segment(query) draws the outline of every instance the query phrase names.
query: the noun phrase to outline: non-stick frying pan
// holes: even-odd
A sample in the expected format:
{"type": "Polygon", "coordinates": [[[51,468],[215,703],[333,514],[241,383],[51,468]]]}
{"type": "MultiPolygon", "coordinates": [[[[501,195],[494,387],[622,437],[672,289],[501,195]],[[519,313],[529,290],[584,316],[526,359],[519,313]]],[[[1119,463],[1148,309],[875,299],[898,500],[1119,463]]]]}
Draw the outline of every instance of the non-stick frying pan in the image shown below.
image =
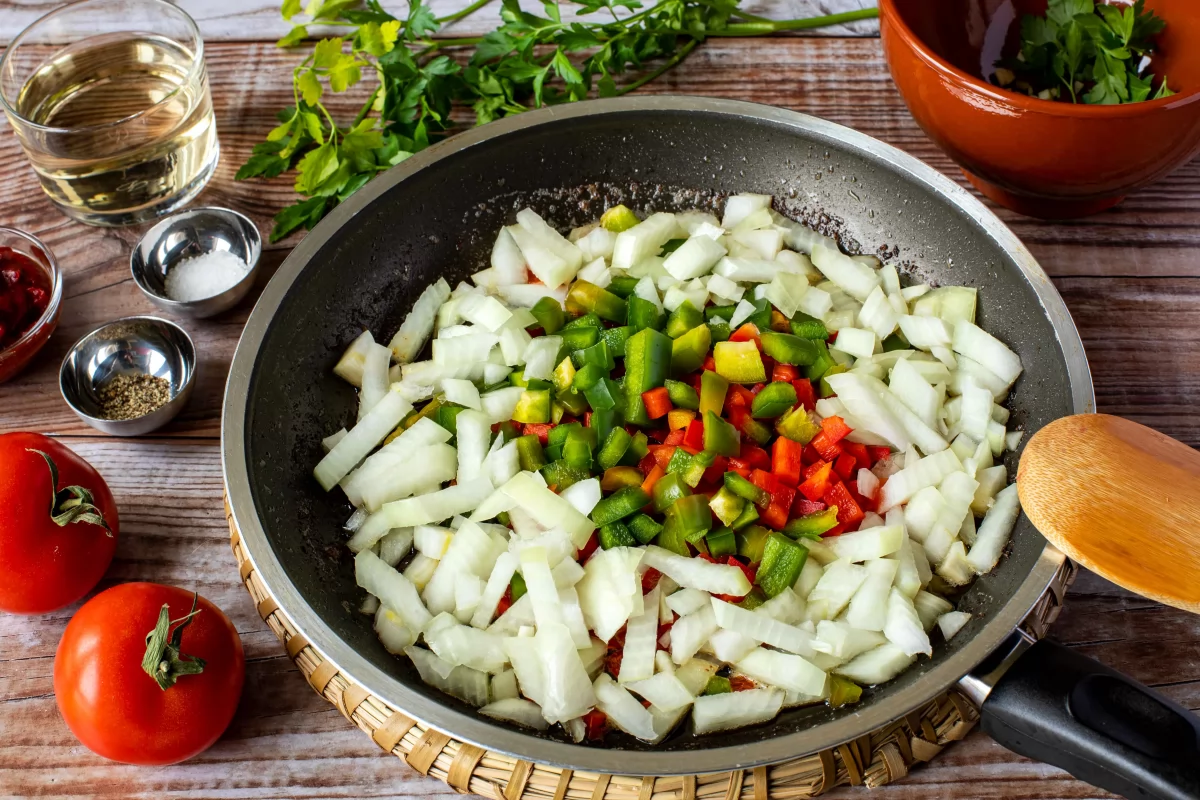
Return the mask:
{"type": "Polygon", "coordinates": [[[300,243],[269,284],[249,320],[232,365],[224,408],[223,449],[226,487],[244,546],[271,594],[309,641],[362,686],[406,713],[459,739],[541,763],[597,772],[651,775],[717,772],[789,759],[861,736],[920,706],[956,682],[983,704],[984,728],[1013,749],[1063,765],[1085,779],[1134,796],[1200,797],[1195,728],[1187,714],[1095,663],[1044,642],[1031,647],[1013,632],[1047,586],[1064,559],[1022,517],[1010,551],[994,572],[978,579],[958,605],[974,616],[960,634],[897,679],[865,693],[861,704],[836,710],[821,706],[789,710],[767,725],[701,738],[683,730],[655,748],[619,736],[599,748],[505,726],[423,684],[410,663],[387,654],[362,614],[341,526],[350,510],[340,494],[323,494],[311,476],[322,438],[353,419],[354,391],[330,373],[344,346],[365,327],[390,337],[424,287],[441,275],[453,284],[485,266],[494,232],[527,204],[563,229],[590,220],[618,199],[640,210],[720,205],[722,196],[744,190],[773,194],[785,212],[839,238],[849,250],[884,254],[915,279],[979,287],[981,324],[1018,351],[1026,368],[1010,397],[1014,425],[1030,432],[1063,415],[1093,411],[1092,384],[1080,339],[1059,295],[1026,249],[983,205],[938,172],[888,145],[844,127],[795,113],[746,103],[693,98],[639,98],[580,103],[526,114],[458,135],[407,160],[354,195],[300,243]]]}

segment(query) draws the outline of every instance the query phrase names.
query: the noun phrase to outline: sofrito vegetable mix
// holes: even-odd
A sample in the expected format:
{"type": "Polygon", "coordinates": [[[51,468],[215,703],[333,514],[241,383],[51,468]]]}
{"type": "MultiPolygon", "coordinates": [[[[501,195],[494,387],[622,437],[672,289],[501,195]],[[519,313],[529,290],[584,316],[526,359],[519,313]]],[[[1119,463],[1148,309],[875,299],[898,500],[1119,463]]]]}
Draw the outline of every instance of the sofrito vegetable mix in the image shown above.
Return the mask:
{"type": "Polygon", "coordinates": [[[327,491],[338,485],[356,508],[346,525],[364,604],[386,649],[411,659],[425,681],[501,720],[540,730],[557,725],[577,741],[603,738],[613,727],[648,742],[662,741],[690,713],[693,731],[704,733],[764,722],[791,705],[856,703],[864,686],[886,682],[932,651],[931,631],[948,639],[970,620],[946,598],[997,564],[1020,509],[1003,465],[992,461],[1020,440],[1000,403],[1022,370],[1017,354],[976,325],[976,291],[965,287],[902,286],[896,269],[871,257],[845,255],[835,242],[775,212],[767,195],[728,197],[722,218],[701,212],[637,214],[621,205],[565,237],[528,208],[497,235],[489,266],[452,290],[443,279],[427,288],[389,344],[365,332],[351,344],[334,371],[361,391],[357,419],[329,437],[314,476],[327,491]]]}

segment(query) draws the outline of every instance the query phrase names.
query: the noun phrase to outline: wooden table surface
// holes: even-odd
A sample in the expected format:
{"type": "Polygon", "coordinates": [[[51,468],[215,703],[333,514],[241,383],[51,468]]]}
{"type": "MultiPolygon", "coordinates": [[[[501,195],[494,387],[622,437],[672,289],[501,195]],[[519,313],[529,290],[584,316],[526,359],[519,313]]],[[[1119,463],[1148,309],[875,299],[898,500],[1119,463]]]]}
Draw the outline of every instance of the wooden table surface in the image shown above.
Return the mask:
{"type": "MultiPolygon", "coordinates": [[[[219,744],[189,763],[159,770],[107,763],[81,747],[58,717],[51,686],[54,649],[73,608],[41,617],[0,616],[0,797],[277,798],[451,796],[449,787],[416,774],[380,750],[308,687],[256,613],[235,569],[223,514],[219,442],[220,403],[227,367],[253,299],[215,320],[186,322],[203,358],[193,401],[176,423],[152,436],[130,441],[100,436],[77,421],[58,395],[57,367],[68,345],[92,327],[118,316],[155,311],[130,280],[127,256],[141,229],[96,229],[66,220],[43,197],[10,132],[0,135],[0,223],[34,232],[51,246],[66,271],[65,297],[59,330],[31,370],[0,388],[0,431],[31,430],[57,434],[101,470],[121,507],[122,534],[114,563],[100,588],[124,581],[151,580],[194,588],[227,611],[243,637],[247,658],[247,684],[238,714],[219,744]]],[[[1099,410],[1131,417],[1196,446],[1200,440],[1200,168],[1198,161],[1104,214],[1083,221],[1049,224],[1000,212],[1051,275],[1075,317],[1091,360],[1099,410]]],[[[905,149],[961,181],[959,173],[917,128],[892,87],[876,38],[853,38],[844,29],[829,37],[710,41],[678,69],[642,91],[734,97],[791,108],[841,122],[905,149]]],[[[234,207],[251,215],[265,232],[275,211],[293,198],[289,179],[238,185],[231,176],[273,122],[273,111],[291,102],[290,75],[295,56],[277,50],[269,41],[286,30],[269,0],[241,3],[184,3],[200,20],[208,38],[208,61],[222,149],[221,168],[198,202],[234,207]]],[[[1060,640],[1154,687],[1190,709],[1200,708],[1200,620],[1191,615],[1146,601],[1085,573],[1076,584],[1053,634],[1060,640]]],[[[977,731],[901,782],[875,791],[871,798],[1082,798],[1109,797],[1058,770],[1012,755],[977,731]]],[[[0,41],[8,41],[31,16],[56,1],[0,3],[0,41]]],[[[784,13],[857,7],[857,0],[764,0],[763,7],[784,13]]],[[[295,243],[296,238],[267,248],[264,281],[295,243]]],[[[829,797],[864,798],[865,790],[842,789],[829,797]]]]}

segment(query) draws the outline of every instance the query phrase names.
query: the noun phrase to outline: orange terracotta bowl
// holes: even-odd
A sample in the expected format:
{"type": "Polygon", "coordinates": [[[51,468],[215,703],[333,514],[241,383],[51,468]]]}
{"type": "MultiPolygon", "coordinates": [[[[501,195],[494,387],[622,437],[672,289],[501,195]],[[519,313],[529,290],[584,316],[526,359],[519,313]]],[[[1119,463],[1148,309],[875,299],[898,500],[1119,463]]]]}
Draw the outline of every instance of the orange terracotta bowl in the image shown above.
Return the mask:
{"type": "Polygon", "coordinates": [[[1019,213],[1042,218],[1070,218],[1096,213],[1119,203],[1127,193],[1158,180],[1200,153],[1200,2],[1196,0],[1148,0],[1147,5],[1167,21],[1152,68],[1179,94],[1158,100],[1113,106],[1078,105],[1034,98],[994,86],[980,77],[1002,52],[1015,55],[1016,30],[1022,13],[1044,13],[1046,0],[880,0],[882,43],[891,75],[918,124],[963,169],[968,179],[988,198],[1019,213]]]}

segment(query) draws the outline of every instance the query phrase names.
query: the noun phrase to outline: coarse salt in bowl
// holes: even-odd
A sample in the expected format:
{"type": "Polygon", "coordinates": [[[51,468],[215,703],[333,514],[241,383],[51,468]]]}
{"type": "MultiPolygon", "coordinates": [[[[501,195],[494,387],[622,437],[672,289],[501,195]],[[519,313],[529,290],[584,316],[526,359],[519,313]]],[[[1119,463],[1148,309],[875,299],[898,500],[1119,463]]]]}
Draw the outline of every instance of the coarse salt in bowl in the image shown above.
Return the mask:
{"type": "Polygon", "coordinates": [[[246,277],[250,268],[244,261],[228,251],[216,251],[184,259],[169,267],[165,281],[165,289],[169,299],[179,302],[188,302],[202,300],[215,296],[233,287],[246,277]]]}

